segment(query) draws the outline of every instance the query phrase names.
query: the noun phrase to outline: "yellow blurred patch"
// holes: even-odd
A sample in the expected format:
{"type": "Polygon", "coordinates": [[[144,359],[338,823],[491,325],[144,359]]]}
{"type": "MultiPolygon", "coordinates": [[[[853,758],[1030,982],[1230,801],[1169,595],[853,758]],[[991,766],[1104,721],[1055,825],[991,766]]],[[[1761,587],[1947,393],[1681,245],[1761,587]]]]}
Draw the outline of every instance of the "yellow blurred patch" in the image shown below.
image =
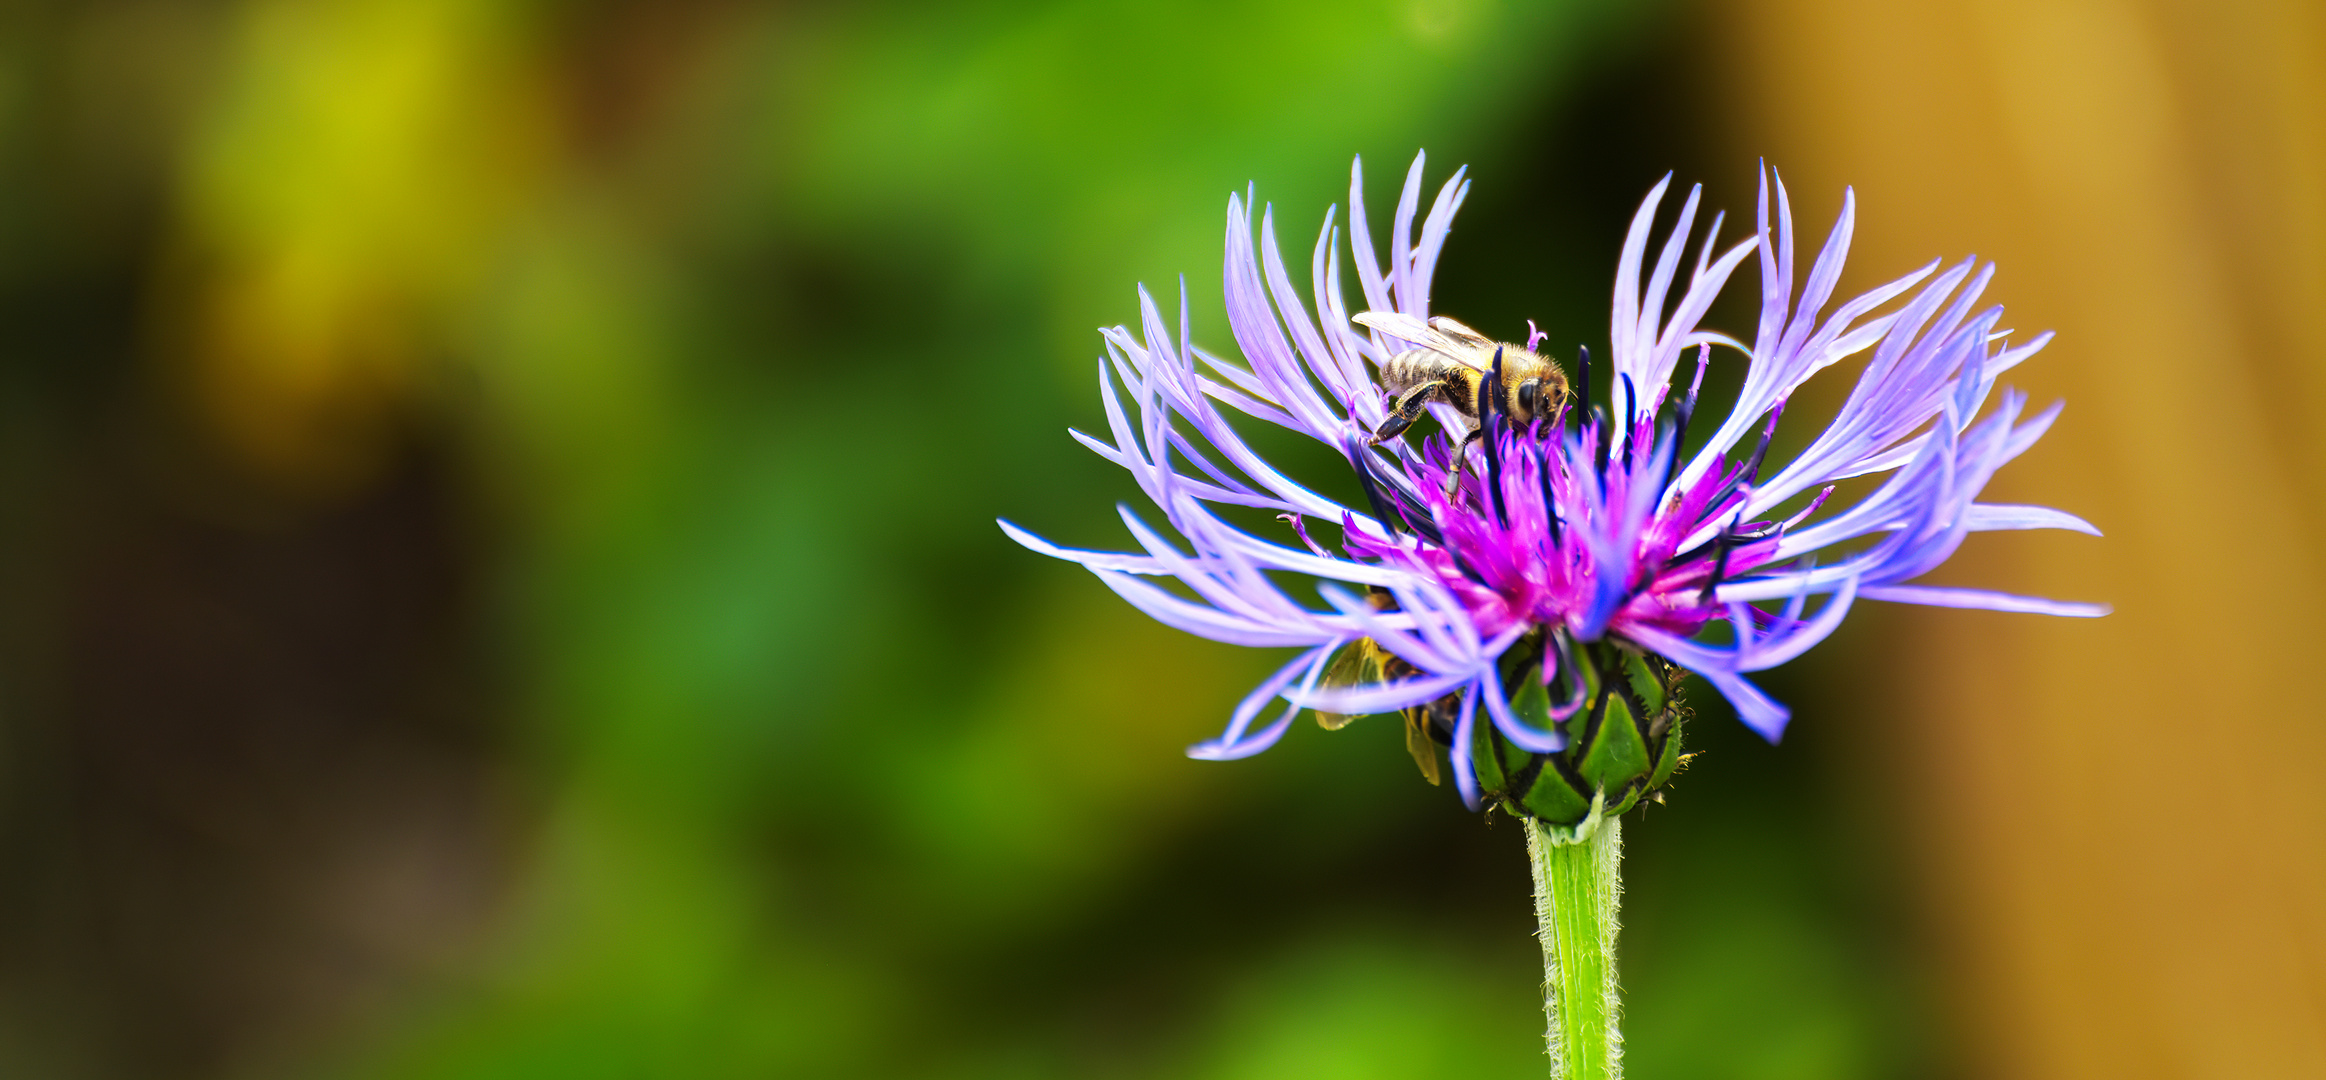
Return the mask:
{"type": "Polygon", "coordinates": [[[163,304],[173,319],[156,351],[178,372],[196,414],[234,461],[265,479],[302,493],[328,494],[356,487],[377,470],[402,414],[434,380],[434,366],[450,351],[445,326],[496,259],[512,227],[543,191],[558,145],[554,97],[513,13],[499,6],[426,0],[343,0],[331,3],[253,3],[239,19],[236,74],[194,136],[181,177],[178,272],[163,278],[163,304]]]}

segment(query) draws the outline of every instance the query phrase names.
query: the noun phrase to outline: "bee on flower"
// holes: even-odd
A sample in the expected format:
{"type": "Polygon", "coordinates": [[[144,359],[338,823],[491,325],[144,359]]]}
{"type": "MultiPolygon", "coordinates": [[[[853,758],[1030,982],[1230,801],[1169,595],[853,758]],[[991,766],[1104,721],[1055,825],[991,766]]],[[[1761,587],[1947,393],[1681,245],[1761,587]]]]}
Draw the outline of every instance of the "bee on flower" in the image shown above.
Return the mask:
{"type": "Polygon", "coordinates": [[[1424,166],[1416,156],[1391,223],[1385,270],[1364,209],[1361,161],[1352,170],[1347,247],[1365,310],[1347,310],[1339,229],[1330,210],[1311,256],[1309,299],[1295,289],[1265,210],[1256,239],[1246,199],[1229,197],[1224,271],[1227,314],[1241,363],[1192,345],[1184,287],[1175,324],[1142,288],[1140,327],[1107,329],[1098,379],[1110,437],[1073,436],[1131,474],[1177,538],[1123,509],[1136,552],[1065,550],[1005,521],[1002,528],[1032,550],[1082,564],[1144,613],[1188,632],[1229,644],[1301,650],[1238,705],[1221,735],[1189,749],[1195,758],[1238,759],[1270,747],[1305,708],[1332,727],[1361,714],[1403,715],[1414,754],[1434,783],[1441,746],[1458,790],[1473,810],[1491,803],[1569,834],[1650,797],[1679,764],[1685,675],[1701,676],[1761,735],[1775,741],[1790,715],[1747,677],[1795,658],[1830,635],[1861,599],[2090,618],[2105,607],[1918,583],[1974,531],[2096,528],[2059,509],[1975,501],[1994,471],[2029,449],[2060,414],[2058,403],[2036,414],[1997,378],[2045,347],[2049,334],[2014,343],[1997,307],[1977,307],[1993,265],[1935,262],[1829,309],[1854,227],[1854,194],[1803,278],[1785,187],[1762,176],[1756,231],[1722,250],[1717,218],[1695,238],[1701,188],[1691,190],[1649,261],[1669,177],[1645,197],[1621,251],[1604,360],[1581,354],[1571,378],[1527,343],[1498,343],[1430,309],[1430,282],[1468,183],[1457,171],[1416,229],[1424,166]],[[1331,447],[1354,474],[1364,505],[1339,504],[1262,459],[1229,421],[1232,414],[1298,431],[1331,447]],[[1839,414],[1789,461],[1769,457],[1787,399],[1814,374],[1861,354],[1864,366],[1839,414]],[[1750,343],[1697,325],[1735,270],[1758,256],[1760,323],[1750,343]],[[1732,357],[1746,366],[1736,401],[1718,421],[1696,415],[1706,368],[1732,357]],[[1258,508],[1286,521],[1284,534],[1268,538],[1223,520],[1221,506],[1258,508]],[[1853,504],[1833,505],[1838,480],[1883,477],[1853,504]],[[1315,600],[1295,596],[1281,581],[1288,574],[1317,580],[1315,600]]]}

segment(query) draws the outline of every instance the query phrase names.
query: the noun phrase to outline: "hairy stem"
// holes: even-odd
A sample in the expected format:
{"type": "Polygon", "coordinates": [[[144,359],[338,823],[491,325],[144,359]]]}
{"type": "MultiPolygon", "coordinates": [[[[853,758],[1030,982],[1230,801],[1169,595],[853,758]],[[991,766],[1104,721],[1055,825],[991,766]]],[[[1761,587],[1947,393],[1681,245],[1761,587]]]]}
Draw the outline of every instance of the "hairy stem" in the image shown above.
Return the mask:
{"type": "Polygon", "coordinates": [[[1620,999],[1614,955],[1620,897],[1620,819],[1607,817],[1583,841],[1561,842],[1539,822],[1528,820],[1528,844],[1546,973],[1544,985],[1548,1051],[1554,1080],[1621,1080],[1620,999]]]}

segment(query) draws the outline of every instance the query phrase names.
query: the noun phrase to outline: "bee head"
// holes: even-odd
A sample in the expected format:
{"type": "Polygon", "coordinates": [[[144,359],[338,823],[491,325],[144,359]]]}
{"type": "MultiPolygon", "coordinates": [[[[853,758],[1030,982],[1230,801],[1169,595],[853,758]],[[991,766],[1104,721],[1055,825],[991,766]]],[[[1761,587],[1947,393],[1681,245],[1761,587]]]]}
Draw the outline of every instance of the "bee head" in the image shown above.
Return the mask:
{"type": "Polygon", "coordinates": [[[1542,400],[1541,383],[1540,379],[1530,378],[1521,383],[1517,388],[1514,394],[1518,407],[1513,414],[1522,419],[1531,421],[1539,416],[1539,407],[1542,400]]]}

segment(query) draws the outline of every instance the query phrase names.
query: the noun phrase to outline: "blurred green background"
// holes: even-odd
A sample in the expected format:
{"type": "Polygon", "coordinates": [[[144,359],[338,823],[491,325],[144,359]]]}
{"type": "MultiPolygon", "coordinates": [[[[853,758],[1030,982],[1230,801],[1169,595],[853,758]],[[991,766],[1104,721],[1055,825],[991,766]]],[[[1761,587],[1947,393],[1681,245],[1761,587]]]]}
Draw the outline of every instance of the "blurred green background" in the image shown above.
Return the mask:
{"type": "MultiPolygon", "coordinates": [[[[1720,136],[1694,9],[1581,0],[904,3],[120,0],[0,5],[0,933],[0,1075],[73,1078],[1522,1077],[1542,1074],[1538,973],[1521,833],[1420,782],[1390,727],[1301,728],[1260,759],[1217,765],[1183,758],[1273,661],[1152,626],[1083,574],[1006,542],[997,514],[1073,543],[1116,546],[1128,479],[1067,440],[1065,427],[1103,425],[1092,389],[1098,325],[1134,318],[1133,285],[1189,282],[1200,342],[1228,346],[1216,305],[1225,196],[1253,181],[1297,253],[1364,153],[1378,222],[1414,149],[1478,180],[1447,254],[1438,306],[1509,337],[1533,317],[1559,341],[1601,341],[1617,241],[1636,199],[1666,170],[1712,183],[1712,205],[1748,211],[1752,154],[1720,136]]],[[[1934,1077],[1956,1069],[1890,832],[1840,785],[1833,683],[1872,632],[1854,629],[1817,660],[1768,680],[1806,719],[1776,751],[1703,702],[1697,768],[1631,827],[1624,961],[1632,1074],[1647,1079],[1934,1077]]],[[[1819,234],[1838,191],[1798,194],[1819,234]]]]}

